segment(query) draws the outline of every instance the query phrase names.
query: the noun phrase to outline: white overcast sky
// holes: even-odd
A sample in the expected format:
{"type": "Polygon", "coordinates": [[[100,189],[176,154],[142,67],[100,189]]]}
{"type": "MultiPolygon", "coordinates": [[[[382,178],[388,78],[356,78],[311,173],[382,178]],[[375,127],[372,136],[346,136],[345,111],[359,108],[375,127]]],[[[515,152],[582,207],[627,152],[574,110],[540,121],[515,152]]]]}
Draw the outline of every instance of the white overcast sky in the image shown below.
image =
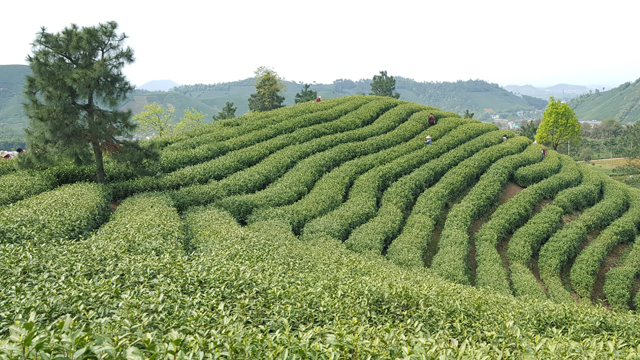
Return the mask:
{"type": "Polygon", "coordinates": [[[327,83],[339,78],[359,79],[370,78],[381,70],[387,70],[389,74],[412,78],[419,81],[448,81],[478,79],[500,84],[548,86],[560,83],[614,86],[640,78],[639,22],[640,0],[579,1],[548,0],[526,1],[457,1],[453,0],[419,1],[326,1],[248,1],[238,0],[214,1],[110,0],[105,1],[37,0],[7,0],[2,3],[0,21],[0,64],[25,64],[37,31],[44,25],[50,32],[57,32],[72,23],[86,27],[114,19],[129,37],[127,44],[135,50],[136,62],[123,70],[131,82],[139,86],[151,80],[169,79],[181,84],[228,82],[251,77],[258,66],[269,66],[287,80],[327,83]]]}

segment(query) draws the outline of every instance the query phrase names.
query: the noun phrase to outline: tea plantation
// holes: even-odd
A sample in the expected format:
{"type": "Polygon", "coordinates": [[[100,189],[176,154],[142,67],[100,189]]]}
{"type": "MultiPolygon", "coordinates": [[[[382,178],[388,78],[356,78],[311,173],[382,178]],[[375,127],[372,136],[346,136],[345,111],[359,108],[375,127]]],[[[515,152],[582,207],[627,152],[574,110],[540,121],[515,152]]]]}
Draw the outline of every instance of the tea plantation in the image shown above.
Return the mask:
{"type": "Polygon", "coordinates": [[[163,149],[160,162],[139,170],[106,160],[107,185],[93,184],[95,169],[64,164],[38,170],[18,170],[11,159],[0,163],[0,359],[203,359],[207,358],[260,359],[346,359],[619,358],[640,358],[640,292],[640,246],[633,246],[640,226],[640,193],[551,150],[543,159],[540,146],[495,126],[429,107],[390,98],[357,95],[240,116],[151,141],[163,149]],[[438,119],[435,125],[427,124],[430,112],[438,119]],[[434,139],[429,146],[423,142],[428,134],[434,139]]]}

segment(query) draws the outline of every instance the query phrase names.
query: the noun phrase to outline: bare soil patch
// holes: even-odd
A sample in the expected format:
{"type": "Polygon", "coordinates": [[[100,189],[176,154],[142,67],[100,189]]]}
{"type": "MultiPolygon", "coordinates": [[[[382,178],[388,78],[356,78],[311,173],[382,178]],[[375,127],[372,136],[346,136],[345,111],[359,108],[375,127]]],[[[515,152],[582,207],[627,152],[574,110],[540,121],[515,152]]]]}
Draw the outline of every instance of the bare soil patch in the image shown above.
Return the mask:
{"type": "Polygon", "coordinates": [[[115,201],[112,201],[110,205],[110,210],[112,213],[115,212],[115,211],[119,205],[119,203],[115,201]]]}
{"type": "Polygon", "coordinates": [[[467,264],[469,265],[471,272],[471,282],[475,287],[477,268],[476,253],[476,249],[475,242],[471,240],[470,243],[470,250],[468,253],[467,264]]]}
{"type": "Polygon", "coordinates": [[[505,203],[516,195],[521,191],[525,188],[523,188],[514,183],[509,183],[503,190],[501,194],[500,198],[497,205],[501,205],[505,203]]]}

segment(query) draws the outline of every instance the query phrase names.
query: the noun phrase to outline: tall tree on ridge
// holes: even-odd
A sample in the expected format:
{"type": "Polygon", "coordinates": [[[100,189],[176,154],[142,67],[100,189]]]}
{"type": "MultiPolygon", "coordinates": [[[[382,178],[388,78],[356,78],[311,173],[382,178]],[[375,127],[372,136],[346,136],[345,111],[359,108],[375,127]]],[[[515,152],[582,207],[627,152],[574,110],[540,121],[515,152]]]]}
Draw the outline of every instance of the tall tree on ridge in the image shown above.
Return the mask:
{"type": "Polygon", "coordinates": [[[32,44],[33,54],[26,57],[33,75],[27,76],[24,93],[27,103],[23,106],[31,122],[26,130],[30,157],[36,161],[45,161],[58,156],[70,156],[79,164],[95,162],[97,170],[97,182],[102,184],[105,180],[103,154],[118,151],[123,142],[120,138],[130,135],[137,125],[131,121],[131,112],[118,110],[119,105],[133,88],[122,73],[122,67],[134,61],[133,49],[123,46],[127,36],[116,32],[118,25],[112,21],[97,26],[79,28],[75,23],[58,33],[49,33],[43,27],[32,44]]]}
{"type": "Polygon", "coordinates": [[[581,128],[578,119],[573,110],[565,103],[550,97],[550,101],[543,114],[543,118],[541,123],[537,130],[535,138],[538,143],[549,143],[555,151],[559,145],[563,143],[571,143],[576,144],[580,141],[581,133],[581,128]]]}
{"type": "Polygon", "coordinates": [[[286,85],[274,70],[266,67],[259,67],[255,72],[255,79],[256,93],[250,95],[249,102],[249,109],[252,111],[266,111],[276,109],[282,107],[282,103],[285,98],[279,94],[286,89],[286,85]]]}
{"type": "Polygon", "coordinates": [[[380,71],[380,75],[373,75],[373,82],[369,85],[371,85],[371,91],[370,95],[386,96],[391,97],[397,99],[400,97],[400,93],[392,93],[395,89],[395,84],[396,82],[393,76],[388,76],[386,71],[380,71]]]}

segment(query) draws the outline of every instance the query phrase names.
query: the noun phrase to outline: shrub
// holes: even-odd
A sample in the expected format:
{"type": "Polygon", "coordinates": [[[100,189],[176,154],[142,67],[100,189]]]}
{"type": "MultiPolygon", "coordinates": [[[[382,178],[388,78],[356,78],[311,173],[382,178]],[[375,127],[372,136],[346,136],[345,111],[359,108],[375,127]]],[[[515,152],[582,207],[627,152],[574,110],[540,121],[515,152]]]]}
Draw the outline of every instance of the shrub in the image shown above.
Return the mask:
{"type": "Polygon", "coordinates": [[[58,188],[9,205],[0,211],[0,238],[6,243],[22,243],[26,242],[59,241],[63,239],[75,239],[80,236],[86,236],[107,219],[111,194],[102,186],[97,184],[83,183],[76,183],[58,188]]]}

